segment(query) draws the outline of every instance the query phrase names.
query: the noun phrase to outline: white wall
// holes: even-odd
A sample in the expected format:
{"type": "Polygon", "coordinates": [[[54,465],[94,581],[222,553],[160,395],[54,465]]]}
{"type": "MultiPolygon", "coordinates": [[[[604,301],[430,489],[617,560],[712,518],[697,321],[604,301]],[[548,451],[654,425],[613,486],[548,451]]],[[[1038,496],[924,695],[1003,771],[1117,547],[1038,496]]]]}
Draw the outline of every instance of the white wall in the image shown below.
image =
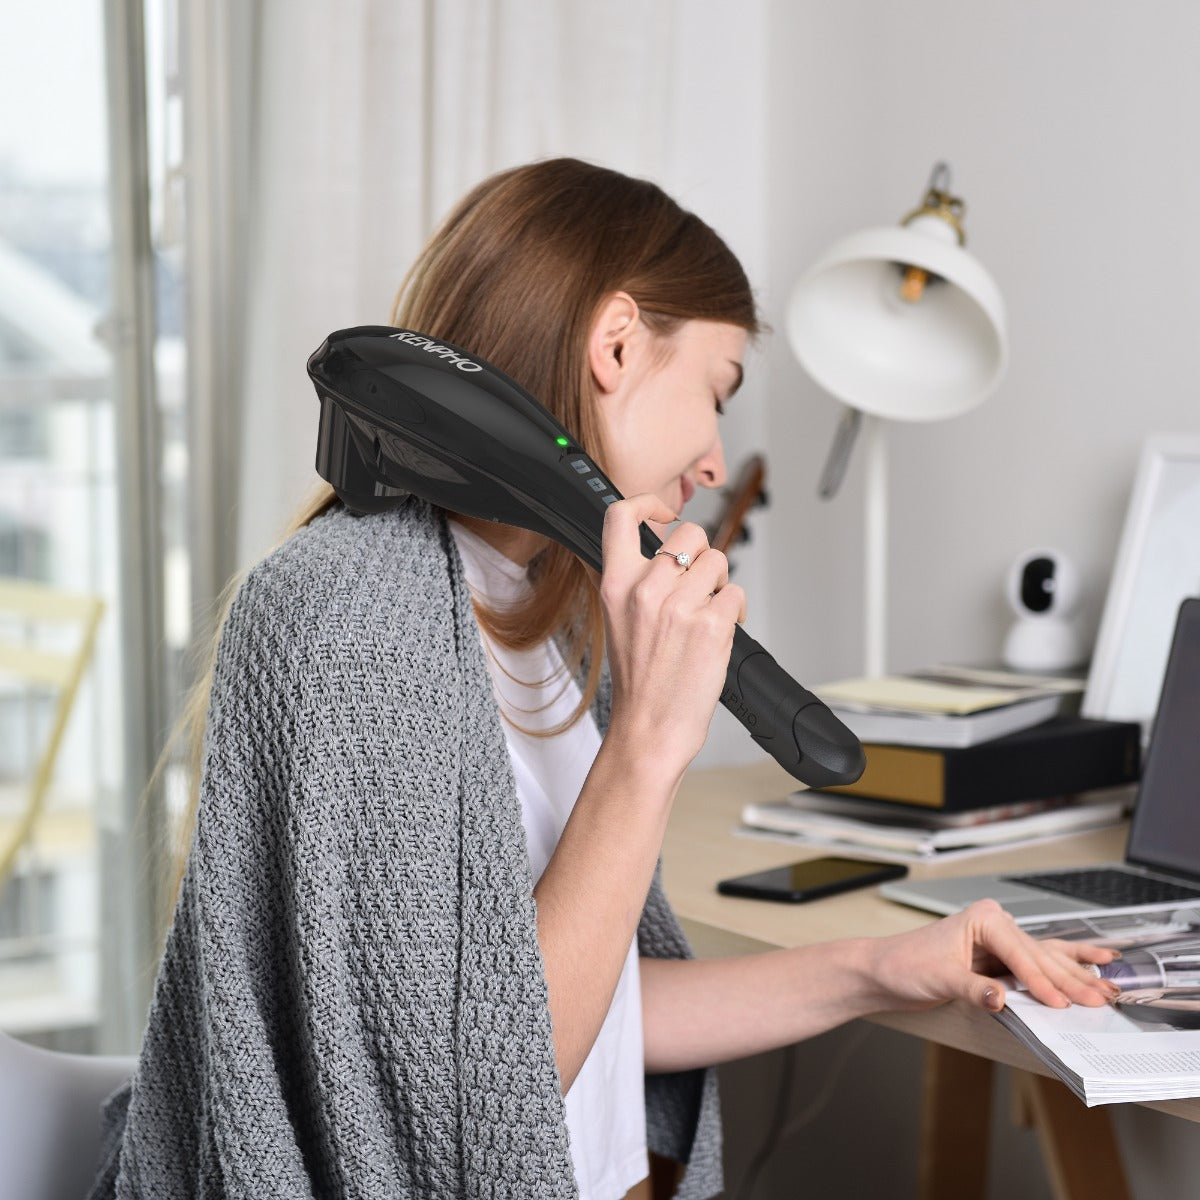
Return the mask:
{"type": "MultiPolygon", "coordinates": [[[[738,256],[757,292],[767,276],[771,250],[766,224],[768,178],[763,166],[768,156],[767,0],[740,3],[736,20],[730,21],[724,0],[693,0],[676,8],[681,20],[668,69],[671,74],[669,131],[663,168],[657,177],[672,196],[715,228],[738,256]]],[[[768,441],[769,376],[759,349],[750,349],[746,380],[720,426],[731,477],[749,454],[766,452],[768,441]]],[[[753,540],[731,551],[735,581],[747,589],[748,601],[747,630],[770,647],[767,562],[769,548],[756,510],[748,522],[753,540]]],[[[697,765],[756,761],[762,754],[737,721],[719,706],[697,765]]],[[[689,507],[687,518],[704,522],[714,518],[721,504],[718,496],[699,494],[689,507]]]]}
{"type": "MultiPolygon", "coordinates": [[[[941,660],[982,661],[998,656],[1008,618],[1002,597],[1004,574],[1019,551],[1054,544],[1076,560],[1090,591],[1089,634],[1095,630],[1142,440],[1151,432],[1200,433],[1200,156],[1195,150],[1200,99],[1200,6],[1185,0],[1126,6],[1107,0],[1012,0],[1003,6],[916,0],[901,6],[858,0],[769,0],[766,307],[777,332],[769,351],[768,439],[773,503],[767,515],[766,631],[777,658],[808,683],[860,671],[861,461],[855,462],[838,499],[826,505],[815,498],[815,481],[835,426],[837,405],[805,377],[787,350],[781,318],[791,284],[831,239],[859,228],[898,220],[919,200],[934,161],[950,160],[957,192],[966,198],[969,245],[995,274],[1008,306],[1012,364],[998,395],[972,414],[939,425],[891,427],[890,668],[903,669],[941,660]]],[[[1133,1192],[1138,1197],[1191,1194],[1200,1157],[1192,1128],[1152,1112],[1122,1109],[1114,1115],[1133,1192]]],[[[874,1080],[859,1101],[870,1106],[912,1103],[911,1079],[874,1080]]],[[[998,1127],[997,1158],[1011,1157],[1017,1135],[998,1127]]],[[[1035,1156],[1024,1172],[1028,1194],[1043,1194],[1035,1156]]]]}
{"type": "Polygon", "coordinates": [[[983,6],[928,0],[897,6],[847,0],[839,4],[775,2],[770,13],[769,305],[779,332],[772,350],[770,430],[775,501],[770,518],[772,631],[779,656],[810,680],[858,672],[862,461],[854,463],[842,495],[826,506],[814,498],[813,482],[832,435],[837,405],[804,376],[786,348],[781,315],[790,285],[828,240],[857,228],[898,220],[917,202],[936,159],[951,161],[956,192],[966,197],[969,246],[995,274],[1009,310],[1011,366],[999,393],[975,413],[936,425],[891,427],[890,668],[903,669],[938,660],[983,660],[997,656],[1008,619],[1001,595],[1005,571],[1020,550],[1056,545],[1076,561],[1090,590],[1089,633],[1094,632],[1141,443],[1147,432],[1200,432],[1196,329],[1200,321],[1200,173],[1194,117],[1200,110],[1200,8],[1186,0],[1164,0],[1152,7],[1085,0],[983,6]],[[795,468],[784,477],[783,446],[794,454],[795,468]]]}

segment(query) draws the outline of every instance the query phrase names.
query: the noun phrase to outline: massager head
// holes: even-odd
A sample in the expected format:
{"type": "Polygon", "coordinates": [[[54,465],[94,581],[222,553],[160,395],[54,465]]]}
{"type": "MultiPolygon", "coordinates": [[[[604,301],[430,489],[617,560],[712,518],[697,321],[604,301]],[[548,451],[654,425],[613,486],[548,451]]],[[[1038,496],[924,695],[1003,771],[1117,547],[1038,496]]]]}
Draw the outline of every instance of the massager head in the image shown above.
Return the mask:
{"type": "Polygon", "coordinates": [[[600,516],[620,495],[570,433],[539,403],[504,373],[463,350],[410,331],[386,327],[361,327],[332,333],[309,360],[309,371],[322,403],[316,467],[349,509],[363,514],[396,506],[409,492],[453,512],[534,530],[562,543],[598,570],[600,566],[600,516]]]}

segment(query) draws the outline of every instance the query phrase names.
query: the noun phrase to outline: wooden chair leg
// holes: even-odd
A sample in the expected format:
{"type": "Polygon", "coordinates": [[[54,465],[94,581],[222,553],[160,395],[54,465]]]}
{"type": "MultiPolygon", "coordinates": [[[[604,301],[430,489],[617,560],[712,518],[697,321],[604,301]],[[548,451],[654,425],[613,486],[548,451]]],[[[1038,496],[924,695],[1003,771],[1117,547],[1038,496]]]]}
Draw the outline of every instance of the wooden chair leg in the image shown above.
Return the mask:
{"type": "Polygon", "coordinates": [[[1102,1108],[1088,1108],[1063,1084],[1057,1080],[1024,1072],[1014,1072],[1014,1086],[1021,1091],[1033,1115],[1056,1200],[1129,1200],[1129,1192],[1109,1114],[1102,1108]]]}
{"type": "Polygon", "coordinates": [[[931,1042],[926,1046],[923,1088],[923,1114],[919,1166],[918,1193],[920,1200],[983,1200],[986,1194],[993,1063],[989,1060],[931,1042]]]}

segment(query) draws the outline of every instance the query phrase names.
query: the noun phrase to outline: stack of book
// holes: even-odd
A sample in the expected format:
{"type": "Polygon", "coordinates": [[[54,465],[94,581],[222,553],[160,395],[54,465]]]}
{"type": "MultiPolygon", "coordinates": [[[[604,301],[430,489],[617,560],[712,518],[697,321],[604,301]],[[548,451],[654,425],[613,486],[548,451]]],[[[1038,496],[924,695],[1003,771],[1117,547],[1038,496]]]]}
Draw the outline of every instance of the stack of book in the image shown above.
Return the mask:
{"type": "Polygon", "coordinates": [[[743,813],[744,826],[827,844],[845,843],[922,857],[937,856],[949,850],[1043,837],[1114,822],[1128,805],[1129,795],[1079,796],[1135,782],[1140,770],[1141,729],[1138,723],[1088,719],[1075,715],[1084,682],[944,666],[916,675],[842,681],[813,689],[863,741],[867,766],[860,780],[846,786],[798,793],[777,804],[748,806],[743,813]]]}
{"type": "Polygon", "coordinates": [[[1124,792],[1107,791],[1101,795],[1010,803],[956,813],[946,813],[884,804],[873,800],[834,796],[818,791],[799,791],[781,801],[744,806],[741,816],[744,833],[846,852],[867,853],[870,857],[903,862],[947,860],[1016,842],[1031,842],[1116,824],[1125,814],[1130,797],[1124,792]]]}
{"type": "Polygon", "coordinates": [[[961,811],[1075,793],[1135,781],[1140,763],[1140,728],[1136,723],[1093,720],[1069,714],[1077,705],[1083,681],[944,667],[917,675],[843,681],[814,690],[864,742],[868,766],[858,782],[831,791],[945,811],[961,811]]]}

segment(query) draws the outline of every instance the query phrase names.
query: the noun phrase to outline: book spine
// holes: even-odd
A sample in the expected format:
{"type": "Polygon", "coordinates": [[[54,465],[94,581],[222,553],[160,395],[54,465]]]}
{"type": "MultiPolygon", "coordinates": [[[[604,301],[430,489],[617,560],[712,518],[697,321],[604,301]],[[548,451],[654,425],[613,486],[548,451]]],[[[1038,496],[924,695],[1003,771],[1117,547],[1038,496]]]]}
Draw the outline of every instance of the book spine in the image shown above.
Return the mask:
{"type": "Polygon", "coordinates": [[[820,790],[942,810],[946,805],[946,751],[868,742],[864,744],[866,766],[862,776],[855,783],[820,790]]]}
{"type": "Polygon", "coordinates": [[[1123,784],[1137,779],[1140,762],[1140,729],[1136,723],[1078,721],[1069,730],[1036,736],[1020,734],[964,749],[954,750],[865,744],[867,768],[856,783],[826,790],[894,804],[913,805],[945,812],[960,812],[1020,801],[1035,800],[1123,784]]]}

